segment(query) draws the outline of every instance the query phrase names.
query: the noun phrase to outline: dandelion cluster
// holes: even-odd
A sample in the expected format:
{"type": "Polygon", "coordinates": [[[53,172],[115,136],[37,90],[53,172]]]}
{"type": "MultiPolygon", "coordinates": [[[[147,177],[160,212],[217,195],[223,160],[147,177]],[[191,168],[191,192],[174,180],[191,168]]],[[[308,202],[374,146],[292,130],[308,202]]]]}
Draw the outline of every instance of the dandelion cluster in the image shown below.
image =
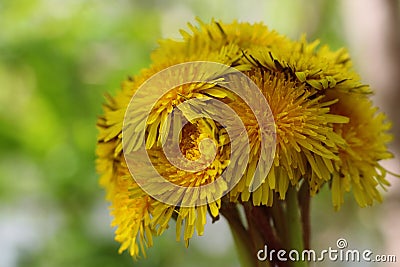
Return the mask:
{"type": "MultiPolygon", "coordinates": [[[[388,134],[390,124],[371,102],[369,96],[372,92],[369,86],[362,83],[352,68],[348,53],[343,49],[332,51],[326,46],[319,47],[319,41],[307,42],[305,36],[296,42],[268,29],[265,25],[234,22],[230,24],[212,21],[209,25],[199,21],[198,27],[189,24],[190,32],[181,31],[182,40],[161,40],[158,49],[152,53],[152,65],[134,78],[130,78],[123,82],[121,90],[116,96],[107,96],[103,115],[98,118],[97,170],[101,174],[100,183],[107,193],[107,200],[111,202],[111,213],[114,218],[112,225],[116,227],[116,240],[121,243],[120,252],[128,250],[135,259],[153,244],[153,236],[161,235],[168,227],[171,220],[176,220],[176,240],[183,238],[187,245],[194,232],[203,235],[207,212],[216,219],[224,202],[239,203],[248,202],[255,206],[272,206],[276,197],[284,200],[289,187],[307,183],[310,195],[316,195],[322,186],[330,186],[333,206],[338,210],[343,203],[345,192],[352,192],[357,203],[362,207],[371,205],[376,201],[382,201],[378,186],[384,188],[390,184],[385,178],[387,172],[378,161],[392,157],[386,146],[392,137],[388,134]],[[171,122],[167,118],[176,106],[190,99],[197,99],[201,101],[218,100],[232,108],[240,117],[246,130],[249,142],[248,161],[239,180],[223,199],[214,199],[205,205],[183,206],[164,203],[147,194],[137,183],[128,168],[129,159],[124,158],[123,131],[130,133],[129,148],[133,150],[144,140],[148,154],[157,172],[170,182],[185,187],[192,187],[206,185],[216,180],[230,164],[241,164],[230,159],[233,137],[228,135],[223,126],[209,118],[195,120],[183,125],[178,119],[171,122]],[[133,115],[128,124],[123,124],[131,98],[142,84],[153,75],[171,66],[192,61],[207,61],[220,63],[239,70],[253,81],[267,101],[275,123],[276,145],[271,167],[258,188],[254,192],[250,189],[256,166],[260,161],[260,132],[255,115],[249,106],[223,87],[219,81],[178,86],[162,96],[154,106],[147,119],[133,115]],[[198,161],[206,148],[199,143],[206,137],[213,142],[213,159],[203,159],[208,162],[207,168],[192,172],[179,169],[173,165],[163,152],[161,130],[165,127],[183,129],[177,133],[179,149],[187,160],[198,161]],[[135,126],[145,122],[146,132],[135,134],[135,126]]],[[[223,191],[227,188],[222,184],[217,190],[223,191]]]]}

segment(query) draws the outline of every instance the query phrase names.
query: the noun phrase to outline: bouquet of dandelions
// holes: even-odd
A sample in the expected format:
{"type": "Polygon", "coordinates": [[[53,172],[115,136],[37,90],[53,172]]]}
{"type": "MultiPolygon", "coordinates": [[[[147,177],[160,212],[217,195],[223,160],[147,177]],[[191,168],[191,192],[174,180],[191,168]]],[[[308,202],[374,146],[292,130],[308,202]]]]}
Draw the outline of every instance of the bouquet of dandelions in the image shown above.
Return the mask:
{"type": "Polygon", "coordinates": [[[152,55],[153,64],[138,75],[123,82],[122,89],[115,97],[107,96],[103,115],[98,120],[97,170],[101,174],[100,183],[107,191],[107,200],[111,202],[112,225],[116,227],[115,238],[121,245],[119,252],[127,250],[135,259],[153,244],[153,236],[161,235],[173,220],[176,224],[176,240],[183,238],[187,246],[196,229],[198,236],[203,234],[207,213],[217,222],[221,214],[226,218],[230,226],[243,266],[308,266],[306,261],[281,262],[275,254],[261,262],[256,254],[267,244],[270,249],[293,249],[300,251],[309,247],[309,201],[324,185],[331,189],[333,207],[338,210],[344,202],[344,194],[351,191],[360,207],[366,207],[382,200],[377,188],[390,186],[385,178],[387,171],[378,162],[393,156],[386,148],[391,138],[388,132],[390,125],[369,99],[372,89],[360,82],[359,76],[353,71],[349,56],[345,50],[332,51],[326,46],[318,47],[319,41],[308,43],[304,37],[297,41],[290,40],[263,25],[234,22],[229,24],[213,21],[208,25],[199,21],[199,28],[189,24],[190,33],[181,30],[182,40],[161,40],[159,47],[152,55]]]}

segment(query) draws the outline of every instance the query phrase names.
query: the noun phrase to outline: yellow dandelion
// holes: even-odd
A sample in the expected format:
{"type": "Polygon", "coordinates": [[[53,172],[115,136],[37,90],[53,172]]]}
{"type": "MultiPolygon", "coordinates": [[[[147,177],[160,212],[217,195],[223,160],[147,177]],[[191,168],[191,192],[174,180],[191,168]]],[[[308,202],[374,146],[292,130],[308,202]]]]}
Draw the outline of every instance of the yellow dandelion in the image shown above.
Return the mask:
{"type": "Polygon", "coordinates": [[[350,95],[337,92],[329,92],[328,97],[336,98],[340,100],[332,106],[332,112],[348,117],[350,119],[349,123],[341,125],[335,125],[334,130],[343,137],[345,143],[340,145],[338,154],[340,159],[334,163],[335,166],[331,183],[332,191],[332,198],[335,208],[340,208],[344,201],[343,197],[344,193],[352,190],[355,198],[358,204],[363,207],[368,205],[372,205],[374,200],[381,202],[381,195],[377,188],[380,185],[384,190],[389,184],[385,178],[387,171],[380,165],[379,160],[388,159],[394,156],[387,150],[387,146],[393,137],[387,132],[391,126],[384,114],[379,112],[377,108],[372,106],[371,102],[367,97],[360,95],[350,95]]]}
{"type": "Polygon", "coordinates": [[[152,60],[158,64],[173,59],[179,59],[184,61],[199,60],[206,60],[211,61],[212,57],[218,56],[220,60],[225,58],[225,62],[221,61],[216,61],[218,62],[236,66],[242,55],[242,51],[250,48],[269,47],[273,46],[278,47],[285,46],[289,40],[286,37],[268,29],[264,24],[260,23],[253,24],[247,23],[242,23],[235,21],[230,24],[225,24],[213,20],[210,24],[206,24],[198,19],[199,28],[189,23],[188,26],[191,32],[187,32],[183,30],[180,31],[183,40],[176,40],[168,39],[159,41],[159,48],[154,51],[152,55],[152,60]]]}
{"type": "MultiPolygon", "coordinates": [[[[343,116],[330,113],[330,106],[337,101],[323,101],[323,96],[316,96],[315,90],[310,90],[305,84],[300,84],[293,79],[287,79],[284,73],[269,73],[258,69],[246,73],[258,86],[269,103],[275,121],[277,140],[277,146],[273,165],[265,181],[260,188],[253,193],[253,205],[263,204],[269,206],[273,204],[273,192],[278,192],[281,199],[285,199],[286,192],[290,184],[295,186],[303,177],[309,184],[311,192],[315,193],[324,182],[329,181],[333,168],[331,161],[339,158],[336,153],[339,144],[344,144],[344,140],[333,131],[332,125],[345,123],[349,120],[343,116]]],[[[250,194],[248,187],[254,172],[254,166],[259,157],[259,141],[256,121],[252,117],[252,112],[239,101],[233,103],[244,117],[243,120],[250,129],[250,137],[252,150],[250,154],[250,163],[245,176],[231,192],[232,200],[237,198],[240,193],[242,201],[248,201],[250,194]]]]}

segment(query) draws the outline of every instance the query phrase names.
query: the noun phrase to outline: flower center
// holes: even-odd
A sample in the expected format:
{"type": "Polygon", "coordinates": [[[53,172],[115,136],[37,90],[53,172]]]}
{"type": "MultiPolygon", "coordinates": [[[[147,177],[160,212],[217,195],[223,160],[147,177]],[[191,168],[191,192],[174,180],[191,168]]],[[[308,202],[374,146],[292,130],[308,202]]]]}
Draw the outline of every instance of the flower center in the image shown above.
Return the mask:
{"type": "Polygon", "coordinates": [[[198,127],[194,124],[190,123],[188,123],[182,128],[180,142],[179,146],[181,151],[185,158],[189,160],[194,161],[198,160],[201,156],[201,152],[199,147],[199,143],[201,143],[201,140],[199,140],[200,134],[198,127]]]}

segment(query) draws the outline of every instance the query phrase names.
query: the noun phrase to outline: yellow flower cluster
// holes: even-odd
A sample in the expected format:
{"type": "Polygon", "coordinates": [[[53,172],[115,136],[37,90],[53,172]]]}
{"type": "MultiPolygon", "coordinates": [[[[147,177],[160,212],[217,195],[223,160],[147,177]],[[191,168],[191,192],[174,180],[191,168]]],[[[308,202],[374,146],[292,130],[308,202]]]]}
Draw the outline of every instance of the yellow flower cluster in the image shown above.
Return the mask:
{"type": "Polygon", "coordinates": [[[250,202],[254,205],[272,206],[275,193],[283,200],[289,187],[308,182],[310,194],[314,196],[325,183],[331,188],[333,205],[337,210],[343,203],[344,192],[352,191],[359,206],[372,205],[374,200],[381,201],[378,185],[384,187],[389,185],[385,178],[386,172],[378,161],[392,156],[387,150],[387,144],[391,138],[387,131],[390,127],[383,114],[373,107],[368,97],[371,92],[369,86],[362,84],[357,74],[353,70],[346,50],[331,51],[327,46],[318,47],[318,41],[308,43],[304,37],[295,42],[269,29],[264,25],[234,22],[229,24],[213,21],[209,24],[200,23],[199,28],[189,24],[191,33],[181,31],[183,40],[162,40],[159,47],[152,55],[152,65],[135,78],[124,81],[120,93],[114,97],[107,96],[107,102],[104,106],[104,115],[100,117],[97,124],[100,131],[97,149],[97,168],[101,176],[100,183],[106,190],[108,199],[111,203],[111,212],[114,217],[113,226],[117,227],[115,239],[121,243],[120,252],[129,249],[131,255],[135,258],[153,243],[152,237],[163,233],[172,218],[176,219],[177,239],[181,239],[181,230],[183,224],[183,238],[187,244],[196,229],[199,235],[203,234],[207,211],[216,218],[222,203],[221,198],[203,206],[188,207],[172,206],[161,202],[146,194],[138,185],[130,174],[123,153],[122,134],[124,117],[131,97],[146,80],[161,70],[179,63],[202,60],[221,63],[239,69],[256,84],[267,101],[274,117],[276,132],[276,150],[271,169],[261,186],[252,193],[249,188],[260,154],[260,139],[257,122],[248,106],[217,85],[203,84],[176,88],[161,98],[148,118],[145,136],[139,137],[146,139],[146,148],[155,167],[160,174],[171,182],[186,187],[205,185],[215,180],[231,162],[229,158],[231,141],[221,125],[209,119],[201,120],[185,125],[181,133],[179,146],[184,156],[192,161],[198,159],[201,153],[199,143],[203,137],[211,138],[216,146],[216,155],[211,164],[205,169],[194,173],[180,170],[173,166],[163,154],[159,132],[166,118],[175,106],[189,99],[213,98],[223,102],[239,113],[248,133],[250,144],[249,162],[240,181],[227,195],[226,200],[233,202],[250,202]]]}

